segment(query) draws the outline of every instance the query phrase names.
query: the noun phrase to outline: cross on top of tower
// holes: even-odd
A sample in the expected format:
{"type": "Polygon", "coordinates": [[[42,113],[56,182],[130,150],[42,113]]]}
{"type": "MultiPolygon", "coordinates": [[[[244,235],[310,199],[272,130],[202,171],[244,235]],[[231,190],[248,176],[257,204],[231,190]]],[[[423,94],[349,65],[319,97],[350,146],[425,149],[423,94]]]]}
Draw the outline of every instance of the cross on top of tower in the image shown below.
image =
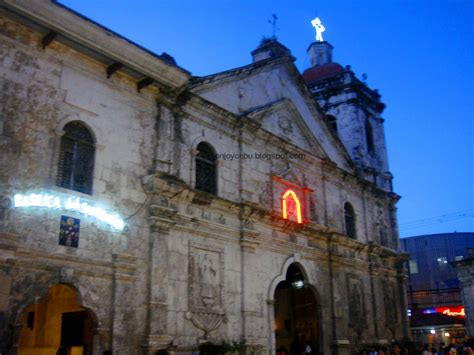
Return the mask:
{"type": "Polygon", "coordinates": [[[272,14],[272,20],[268,20],[268,21],[272,26],[272,38],[276,38],[276,31],[280,29],[276,26],[278,18],[276,15],[277,14],[272,14]]]}
{"type": "Polygon", "coordinates": [[[323,26],[319,17],[316,17],[315,19],[311,21],[312,26],[315,28],[316,32],[316,41],[323,42],[322,32],[326,31],[325,30],[325,27],[323,26]]]}

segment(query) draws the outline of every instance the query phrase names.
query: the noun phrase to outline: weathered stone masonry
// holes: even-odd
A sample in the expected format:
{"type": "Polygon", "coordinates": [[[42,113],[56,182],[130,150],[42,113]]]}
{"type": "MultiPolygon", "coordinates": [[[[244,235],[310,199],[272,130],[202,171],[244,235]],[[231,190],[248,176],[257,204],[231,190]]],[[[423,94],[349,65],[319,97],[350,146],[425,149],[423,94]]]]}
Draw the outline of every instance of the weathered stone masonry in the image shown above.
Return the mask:
{"type": "MultiPolygon", "coordinates": [[[[275,40],[266,41],[254,51],[254,64],[197,79],[164,56],[155,56],[61,6],[50,1],[2,0],[0,4],[0,198],[0,352],[14,354],[24,352],[22,332],[28,326],[25,311],[44,302],[52,285],[65,284],[76,292],[79,304],[93,314],[93,354],[112,349],[115,354],[151,354],[160,349],[190,351],[203,341],[245,341],[247,349],[271,354],[282,337],[276,330],[275,295],[293,264],[300,270],[305,284],[314,296],[317,352],[346,354],[362,343],[385,343],[407,335],[404,295],[403,254],[399,254],[395,204],[399,197],[391,191],[391,177],[387,164],[380,105],[367,105],[365,112],[373,124],[374,152],[369,154],[363,130],[365,118],[349,107],[365,108],[363,100],[346,103],[336,87],[323,95],[335,103],[325,107],[316,81],[309,83],[296,70],[290,52],[275,40]],[[78,120],[91,130],[95,140],[95,154],[92,196],[56,186],[57,162],[64,125],[78,120]],[[126,222],[125,230],[118,231],[92,217],[76,212],[42,208],[15,208],[12,204],[15,193],[43,192],[82,198],[117,212],[126,222]],[[205,141],[219,154],[292,153],[300,159],[217,159],[217,195],[195,190],[197,145],[205,141]],[[281,186],[291,186],[308,194],[304,203],[305,225],[281,218],[281,186]],[[58,245],[59,219],[64,213],[81,220],[79,248],[58,245]],[[354,208],[356,239],[348,238],[344,207],[347,202],[354,208]],[[343,130],[334,132],[328,123],[326,114],[335,115],[343,130]]],[[[364,95],[364,100],[379,100],[380,96],[355,91],[346,95],[364,95]]]]}

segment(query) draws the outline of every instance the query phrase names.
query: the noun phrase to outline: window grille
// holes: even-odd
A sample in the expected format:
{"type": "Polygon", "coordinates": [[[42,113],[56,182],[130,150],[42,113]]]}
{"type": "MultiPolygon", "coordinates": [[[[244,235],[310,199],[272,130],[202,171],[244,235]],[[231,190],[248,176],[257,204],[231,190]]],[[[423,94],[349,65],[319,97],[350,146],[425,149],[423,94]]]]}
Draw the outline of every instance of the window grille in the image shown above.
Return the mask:
{"type": "Polygon", "coordinates": [[[92,194],[92,188],[95,148],[93,136],[87,128],[80,122],[75,121],[67,124],[64,128],[64,134],[61,138],[56,183],[59,186],[69,189],[88,194],[92,194]]]}
{"type": "Polygon", "coordinates": [[[356,231],[355,214],[354,210],[351,204],[350,203],[346,203],[344,207],[345,223],[346,234],[352,239],[356,239],[356,231]]]}
{"type": "Polygon", "coordinates": [[[216,195],[217,193],[217,174],[216,163],[217,159],[215,154],[211,146],[205,143],[201,142],[197,147],[198,153],[196,157],[196,179],[195,188],[199,190],[204,191],[216,195]]]}

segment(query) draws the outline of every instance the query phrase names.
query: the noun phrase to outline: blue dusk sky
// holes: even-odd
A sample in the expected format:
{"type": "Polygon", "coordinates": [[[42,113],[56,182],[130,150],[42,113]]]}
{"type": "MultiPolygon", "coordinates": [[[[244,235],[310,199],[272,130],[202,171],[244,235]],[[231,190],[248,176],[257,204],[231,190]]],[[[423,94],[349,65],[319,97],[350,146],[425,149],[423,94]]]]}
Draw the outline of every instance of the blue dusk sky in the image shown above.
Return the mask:
{"type": "Polygon", "coordinates": [[[405,0],[359,1],[325,0],[150,0],[136,1],[114,0],[60,0],[63,4],[156,53],[166,52],[173,56],[179,65],[198,77],[245,65],[251,62],[250,52],[258,45],[261,39],[272,35],[272,27],[268,22],[272,14],[277,14],[278,40],[292,51],[300,72],[309,67],[309,59],[305,51],[316,35],[309,21],[319,16],[326,28],[323,37],[334,46],[333,59],[344,66],[349,64],[359,78],[365,73],[368,77],[367,82],[372,89],[378,89],[387,108],[384,112],[386,141],[388,148],[390,169],[394,176],[394,191],[403,197],[397,205],[401,237],[434,233],[474,231],[474,123],[474,26],[474,1],[405,0]]]}

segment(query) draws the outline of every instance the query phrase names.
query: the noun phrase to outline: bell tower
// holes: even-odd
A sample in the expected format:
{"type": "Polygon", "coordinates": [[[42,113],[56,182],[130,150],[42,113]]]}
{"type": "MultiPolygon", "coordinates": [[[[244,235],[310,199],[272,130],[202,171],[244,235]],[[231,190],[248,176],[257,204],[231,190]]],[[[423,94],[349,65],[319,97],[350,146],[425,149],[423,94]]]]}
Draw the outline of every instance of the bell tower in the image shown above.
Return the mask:
{"type": "Polygon", "coordinates": [[[344,67],[337,63],[333,62],[333,46],[325,41],[316,41],[311,44],[307,51],[312,66],[303,72],[303,78],[310,90],[314,99],[325,113],[328,124],[339,138],[364,177],[386,191],[392,191],[392,176],[389,171],[384,131],[384,119],[381,117],[386,105],[381,102],[381,96],[378,91],[369,88],[366,82],[357,78],[349,66],[344,67]]]}

